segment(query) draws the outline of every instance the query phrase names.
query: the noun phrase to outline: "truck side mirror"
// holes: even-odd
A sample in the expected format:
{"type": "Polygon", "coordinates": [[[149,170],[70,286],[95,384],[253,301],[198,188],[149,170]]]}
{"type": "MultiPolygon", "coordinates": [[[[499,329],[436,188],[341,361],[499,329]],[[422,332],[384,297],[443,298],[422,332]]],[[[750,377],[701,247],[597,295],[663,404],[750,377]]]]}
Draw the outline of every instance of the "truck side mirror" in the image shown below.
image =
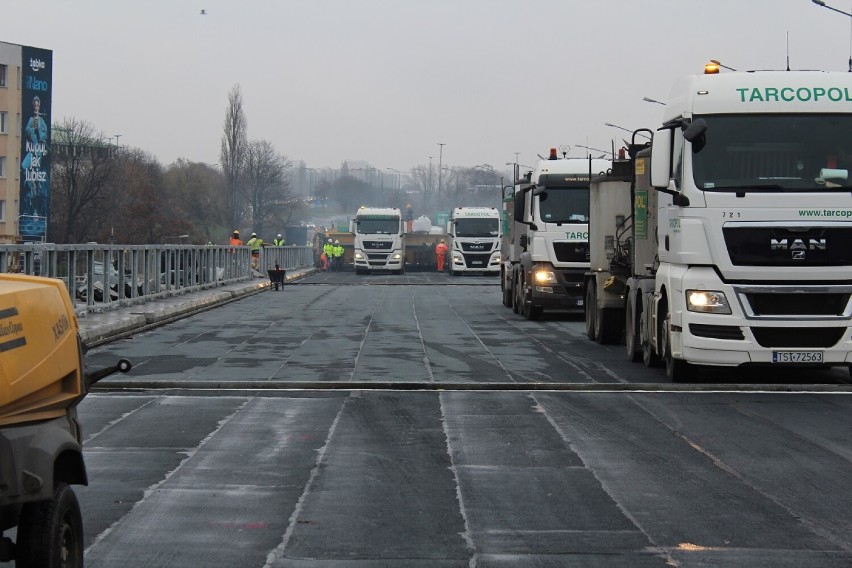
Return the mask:
{"type": "Polygon", "coordinates": [[[672,146],[673,134],[671,129],[666,128],[658,131],[654,137],[651,148],[650,173],[650,178],[651,186],[657,188],[668,188],[671,178],[671,168],[672,146]]]}
{"type": "Polygon", "coordinates": [[[701,118],[698,118],[691,123],[683,132],[684,139],[688,141],[692,144],[692,149],[693,153],[699,153],[706,143],[706,137],[705,133],[707,129],[707,125],[705,120],[701,118]]]}
{"type": "Polygon", "coordinates": [[[520,236],[519,240],[519,244],[522,250],[526,251],[528,243],[528,235],[525,233],[520,236]]]}
{"type": "Polygon", "coordinates": [[[520,191],[515,193],[514,198],[514,221],[519,222],[524,222],[525,204],[525,192],[520,191]]]}

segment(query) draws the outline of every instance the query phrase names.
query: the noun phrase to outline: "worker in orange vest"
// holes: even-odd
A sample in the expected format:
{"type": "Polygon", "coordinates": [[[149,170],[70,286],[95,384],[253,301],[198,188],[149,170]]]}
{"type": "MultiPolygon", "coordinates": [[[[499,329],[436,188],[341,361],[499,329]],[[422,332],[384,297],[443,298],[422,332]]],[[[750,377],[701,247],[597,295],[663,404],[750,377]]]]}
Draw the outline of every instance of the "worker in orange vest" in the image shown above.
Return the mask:
{"type": "Polygon", "coordinates": [[[437,262],[437,270],[442,273],[444,269],[445,258],[448,248],[443,238],[439,242],[436,246],[437,262]]]}

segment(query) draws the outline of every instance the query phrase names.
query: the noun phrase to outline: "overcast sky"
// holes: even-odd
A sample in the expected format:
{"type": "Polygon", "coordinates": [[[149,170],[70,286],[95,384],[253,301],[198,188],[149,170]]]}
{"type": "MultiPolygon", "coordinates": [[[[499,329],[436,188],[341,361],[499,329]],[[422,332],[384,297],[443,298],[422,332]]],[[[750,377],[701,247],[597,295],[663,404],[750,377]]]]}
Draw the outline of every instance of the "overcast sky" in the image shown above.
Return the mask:
{"type": "MultiPolygon", "coordinates": [[[[672,84],[681,75],[700,72],[709,58],[738,69],[785,69],[788,32],[791,68],[847,71],[852,41],[852,18],[801,0],[139,0],[5,0],[0,3],[0,40],[53,50],[53,122],[72,117],[88,121],[107,136],[121,134],[120,143],[143,149],[167,165],[177,159],[217,163],[228,92],[237,83],[242,91],[250,139],[266,139],[292,161],[304,160],[308,167],[339,167],[344,160],[367,161],[376,168],[406,170],[438,159],[442,142],[444,167],[490,164],[500,171],[519,154],[520,164],[531,164],[551,147],[570,146],[575,157],[586,152],[579,144],[606,150],[628,133],[604,125],[607,121],[630,129],[659,125],[663,106],[642,101],[645,96],[665,102],[672,84]]],[[[852,0],[826,1],[831,6],[852,12],[852,0]]]]}

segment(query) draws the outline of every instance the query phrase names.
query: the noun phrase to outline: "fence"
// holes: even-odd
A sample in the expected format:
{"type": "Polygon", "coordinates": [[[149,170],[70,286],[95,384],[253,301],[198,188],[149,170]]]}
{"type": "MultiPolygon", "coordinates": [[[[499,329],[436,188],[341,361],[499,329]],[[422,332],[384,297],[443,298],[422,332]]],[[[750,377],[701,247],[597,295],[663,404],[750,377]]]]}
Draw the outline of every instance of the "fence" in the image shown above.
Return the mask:
{"type": "MultiPolygon", "coordinates": [[[[21,245],[0,245],[0,271],[51,277],[63,280],[79,311],[95,311],[143,302],[165,296],[250,280],[254,277],[251,268],[251,251],[248,247],[177,245],[63,245],[34,243],[21,245]]],[[[313,266],[313,250],[309,247],[286,246],[282,247],[270,246],[262,249],[259,270],[263,273],[277,264],[284,269],[313,266]]]]}

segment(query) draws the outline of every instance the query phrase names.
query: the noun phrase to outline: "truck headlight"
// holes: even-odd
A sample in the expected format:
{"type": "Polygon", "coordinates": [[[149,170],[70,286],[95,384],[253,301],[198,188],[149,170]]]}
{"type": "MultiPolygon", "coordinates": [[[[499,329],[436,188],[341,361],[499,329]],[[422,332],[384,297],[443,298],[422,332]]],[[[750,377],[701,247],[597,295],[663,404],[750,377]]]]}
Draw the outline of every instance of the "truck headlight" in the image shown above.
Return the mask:
{"type": "Polygon", "coordinates": [[[357,260],[364,260],[364,258],[365,258],[363,253],[359,251],[355,251],[354,255],[354,259],[357,260]]]}
{"type": "Polygon", "coordinates": [[[724,293],[720,291],[696,290],[686,290],[687,307],[688,311],[697,312],[723,314],[731,314],[732,312],[727,299],[724,293]]]}
{"type": "Polygon", "coordinates": [[[392,256],[392,260],[401,260],[402,257],[400,253],[397,253],[392,256]]]}
{"type": "Polygon", "coordinates": [[[538,270],[534,272],[534,279],[537,284],[556,284],[556,278],[554,272],[550,271],[542,270],[538,270]]]}
{"type": "Polygon", "coordinates": [[[463,264],[463,260],[461,255],[458,253],[454,252],[452,256],[452,260],[454,264],[463,264]]]}
{"type": "Polygon", "coordinates": [[[500,254],[497,254],[493,256],[490,261],[491,264],[498,264],[502,261],[501,260],[500,254]]]}

